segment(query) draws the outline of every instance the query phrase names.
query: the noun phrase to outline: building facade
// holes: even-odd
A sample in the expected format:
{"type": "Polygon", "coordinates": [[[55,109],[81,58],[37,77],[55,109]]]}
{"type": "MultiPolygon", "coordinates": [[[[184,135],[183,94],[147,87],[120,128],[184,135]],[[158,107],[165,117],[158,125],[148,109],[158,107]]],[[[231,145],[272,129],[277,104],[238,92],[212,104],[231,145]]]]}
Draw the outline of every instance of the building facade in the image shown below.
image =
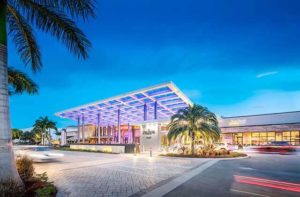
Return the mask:
{"type": "Polygon", "coordinates": [[[283,141],[287,142],[291,145],[300,145],[300,114],[299,110],[294,112],[289,112],[277,113],[254,115],[245,116],[227,117],[222,117],[220,120],[220,125],[222,132],[222,140],[227,143],[246,146],[250,146],[265,145],[273,141],[283,141]]]}
{"type": "Polygon", "coordinates": [[[179,110],[187,107],[193,103],[177,88],[175,84],[171,82],[165,83],[128,93],[114,97],[102,100],[59,112],[55,114],[62,118],[72,119],[77,122],[77,133],[72,132],[72,138],[69,134],[65,134],[70,143],[74,142],[78,144],[97,144],[99,145],[118,144],[122,145],[127,144],[140,144],[143,150],[159,150],[162,144],[166,142],[167,125],[172,115],[173,115],[179,110]]]}
{"type": "MultiPolygon", "coordinates": [[[[77,126],[69,127],[66,128],[65,139],[63,142],[71,144],[107,145],[114,145],[139,144],[143,150],[158,150],[163,146],[168,144],[167,135],[168,131],[167,126],[171,117],[180,109],[185,108],[193,104],[172,82],[168,82],[140,90],[88,104],[56,113],[56,115],[62,118],[72,119],[77,122],[77,126]]],[[[285,141],[292,145],[300,145],[299,133],[300,129],[300,112],[287,112],[283,113],[279,113],[230,117],[220,117],[219,124],[222,132],[221,137],[222,141],[229,144],[246,146],[263,145],[267,144],[273,141],[285,141]]],[[[185,142],[189,141],[185,138],[185,142]]]]}

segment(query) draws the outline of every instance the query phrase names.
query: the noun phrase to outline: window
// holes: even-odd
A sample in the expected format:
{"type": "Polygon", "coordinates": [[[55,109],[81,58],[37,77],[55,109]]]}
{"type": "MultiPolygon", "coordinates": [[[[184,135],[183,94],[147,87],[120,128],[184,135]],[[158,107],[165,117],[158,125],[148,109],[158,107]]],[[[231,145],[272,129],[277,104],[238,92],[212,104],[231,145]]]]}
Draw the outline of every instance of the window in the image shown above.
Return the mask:
{"type": "Polygon", "coordinates": [[[282,132],[282,141],[285,141],[290,142],[291,138],[290,137],[290,132],[289,131],[287,132],[282,132]]]}
{"type": "Polygon", "coordinates": [[[253,132],[251,138],[252,143],[250,144],[255,145],[259,145],[259,133],[257,132],[253,132]]]}
{"type": "Polygon", "coordinates": [[[299,133],[300,135],[299,131],[292,131],[290,132],[291,134],[291,144],[294,145],[300,145],[300,137],[299,133]]]}
{"type": "Polygon", "coordinates": [[[275,132],[268,132],[267,134],[267,138],[268,140],[266,141],[270,142],[275,141],[275,132]]]}
{"type": "Polygon", "coordinates": [[[262,132],[260,133],[260,137],[259,144],[262,145],[268,144],[267,143],[267,133],[266,132],[262,132]]]}
{"type": "Polygon", "coordinates": [[[249,132],[250,133],[246,132],[248,133],[243,133],[243,144],[244,146],[248,146],[251,145],[251,133],[249,132]]]}

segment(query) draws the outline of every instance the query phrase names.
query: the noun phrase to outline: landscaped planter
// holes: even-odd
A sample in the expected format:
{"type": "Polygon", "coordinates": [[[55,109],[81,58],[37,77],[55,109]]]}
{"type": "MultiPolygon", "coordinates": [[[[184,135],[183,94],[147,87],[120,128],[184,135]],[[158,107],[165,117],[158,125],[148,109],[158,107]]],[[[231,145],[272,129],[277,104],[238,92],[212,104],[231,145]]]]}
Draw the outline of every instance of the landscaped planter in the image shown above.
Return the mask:
{"type": "Polygon", "coordinates": [[[133,153],[135,144],[71,144],[69,149],[76,150],[94,151],[96,152],[115,153],[133,153]]]}
{"type": "Polygon", "coordinates": [[[234,152],[230,152],[230,154],[218,155],[196,155],[198,154],[193,155],[189,154],[189,155],[180,154],[172,153],[162,154],[159,156],[175,157],[192,158],[232,158],[245,157],[248,155],[244,153],[234,152]]]}

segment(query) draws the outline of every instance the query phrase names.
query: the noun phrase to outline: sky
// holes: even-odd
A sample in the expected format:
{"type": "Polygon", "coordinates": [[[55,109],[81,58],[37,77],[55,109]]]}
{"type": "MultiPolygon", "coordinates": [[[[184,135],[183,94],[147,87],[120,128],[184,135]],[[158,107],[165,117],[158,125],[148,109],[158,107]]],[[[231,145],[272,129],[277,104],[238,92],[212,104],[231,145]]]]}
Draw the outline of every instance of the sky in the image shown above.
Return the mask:
{"type": "Polygon", "coordinates": [[[15,95],[10,97],[10,105],[12,128],[24,128],[31,127],[36,119],[42,116],[48,116],[56,122],[60,128],[76,123],[53,116],[54,113],[66,109],[167,81],[173,81],[193,102],[205,106],[220,116],[230,116],[280,112],[300,110],[300,6],[300,1],[294,0],[213,0],[209,1],[195,0],[142,0],[113,0],[109,1],[97,0],[97,17],[86,22],[78,21],[78,25],[86,34],[94,46],[89,50],[89,59],[85,61],[78,59],[54,39],[47,34],[36,32],[42,53],[43,68],[40,73],[33,74],[28,67],[24,67],[12,43],[9,41],[9,65],[26,72],[39,86],[39,95],[15,95]]]}

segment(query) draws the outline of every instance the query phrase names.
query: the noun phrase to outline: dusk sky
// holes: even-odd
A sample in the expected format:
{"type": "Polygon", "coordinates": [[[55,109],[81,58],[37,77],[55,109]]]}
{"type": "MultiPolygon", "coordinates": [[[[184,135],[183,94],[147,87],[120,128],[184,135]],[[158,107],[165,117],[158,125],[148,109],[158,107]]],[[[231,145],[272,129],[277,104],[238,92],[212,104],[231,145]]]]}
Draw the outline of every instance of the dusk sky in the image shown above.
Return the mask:
{"type": "Polygon", "coordinates": [[[183,1],[173,0],[132,0],[128,1],[120,0],[98,0],[97,18],[90,20],[86,23],[79,22],[80,27],[84,30],[93,45],[90,51],[90,58],[86,61],[79,60],[53,38],[37,31],[37,35],[42,52],[44,66],[41,72],[33,74],[28,67],[24,67],[10,41],[9,46],[9,65],[22,70],[29,74],[39,84],[39,94],[31,96],[25,94],[12,96],[10,100],[12,127],[21,128],[31,127],[35,120],[41,116],[48,116],[57,122],[60,127],[76,123],[55,117],[54,113],[66,109],[160,83],[167,81],[173,81],[193,102],[206,106],[212,111],[221,116],[229,116],[242,115],[300,110],[300,1],[296,0],[247,0],[228,0],[212,1],[188,0],[183,1]]]}

